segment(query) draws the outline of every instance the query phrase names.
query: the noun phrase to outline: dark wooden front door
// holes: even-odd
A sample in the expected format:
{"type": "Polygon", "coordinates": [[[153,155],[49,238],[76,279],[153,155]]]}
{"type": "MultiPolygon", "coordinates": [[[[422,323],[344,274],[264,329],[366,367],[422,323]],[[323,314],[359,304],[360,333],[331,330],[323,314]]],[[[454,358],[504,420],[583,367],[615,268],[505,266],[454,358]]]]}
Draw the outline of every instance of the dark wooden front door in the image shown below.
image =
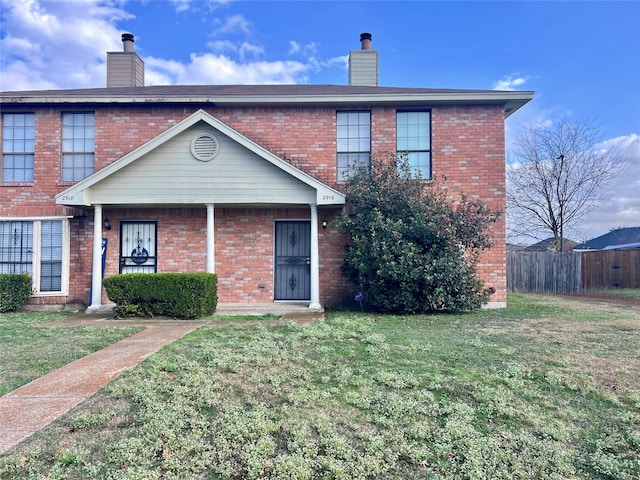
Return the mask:
{"type": "Polygon", "coordinates": [[[277,221],[275,235],[275,300],[310,300],[310,221],[277,221]]]}

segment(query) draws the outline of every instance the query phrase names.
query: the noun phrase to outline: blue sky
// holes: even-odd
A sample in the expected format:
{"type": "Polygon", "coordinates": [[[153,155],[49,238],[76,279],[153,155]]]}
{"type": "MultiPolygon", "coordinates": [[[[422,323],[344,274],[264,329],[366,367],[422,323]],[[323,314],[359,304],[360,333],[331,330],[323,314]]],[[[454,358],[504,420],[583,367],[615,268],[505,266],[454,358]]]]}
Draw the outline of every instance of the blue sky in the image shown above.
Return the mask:
{"type": "Polygon", "coordinates": [[[615,145],[630,158],[626,176],[613,183],[605,201],[572,234],[578,241],[606,233],[611,228],[640,225],[640,113],[640,1],[615,2],[527,2],[325,1],[239,1],[167,0],[163,1],[91,0],[76,1],[0,0],[0,90],[104,87],[106,51],[121,51],[120,33],[134,33],[136,50],[146,63],[146,84],[294,83],[347,84],[346,60],[350,50],[359,48],[359,33],[372,32],[372,47],[380,52],[380,84],[384,86],[535,90],[535,99],[507,120],[507,144],[510,149],[521,127],[551,122],[566,114],[575,119],[597,117],[601,124],[603,148],[615,145]]]}

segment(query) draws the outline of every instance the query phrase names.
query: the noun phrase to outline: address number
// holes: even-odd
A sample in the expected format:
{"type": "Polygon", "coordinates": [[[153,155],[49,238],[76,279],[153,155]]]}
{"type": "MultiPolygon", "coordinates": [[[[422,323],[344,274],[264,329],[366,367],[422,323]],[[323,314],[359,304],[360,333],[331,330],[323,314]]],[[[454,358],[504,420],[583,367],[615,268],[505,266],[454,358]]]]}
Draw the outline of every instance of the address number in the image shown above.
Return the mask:
{"type": "Polygon", "coordinates": [[[335,199],[334,195],[322,195],[322,200],[333,200],[335,199]]]}
{"type": "Polygon", "coordinates": [[[61,198],[62,201],[67,201],[74,200],[74,195],[63,195],[61,198]]]}

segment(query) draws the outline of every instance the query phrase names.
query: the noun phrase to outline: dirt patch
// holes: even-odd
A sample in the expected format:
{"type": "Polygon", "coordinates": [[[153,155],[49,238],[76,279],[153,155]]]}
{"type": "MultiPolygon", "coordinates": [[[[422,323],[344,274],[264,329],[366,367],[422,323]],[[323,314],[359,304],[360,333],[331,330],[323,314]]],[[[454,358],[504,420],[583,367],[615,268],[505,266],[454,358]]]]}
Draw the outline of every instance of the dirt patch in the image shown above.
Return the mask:
{"type": "Polygon", "coordinates": [[[640,344],[640,299],[628,296],[590,293],[573,295],[532,295],[536,302],[549,306],[560,307],[564,310],[555,315],[552,311],[543,317],[518,320],[507,324],[495,324],[480,331],[494,335],[515,334],[514,338],[521,338],[520,349],[529,351],[531,364],[543,371],[553,369],[561,374],[572,388],[597,388],[624,398],[640,393],[640,353],[636,346],[640,344]]]}
{"type": "Polygon", "coordinates": [[[536,297],[541,303],[569,308],[576,310],[604,312],[613,314],[618,313],[635,316],[637,313],[637,318],[640,322],[640,298],[622,295],[594,293],[582,293],[580,294],[544,294],[536,295],[536,297]]]}
{"type": "Polygon", "coordinates": [[[574,299],[583,300],[589,302],[604,302],[625,305],[637,306],[640,307],[640,298],[627,295],[621,295],[602,293],[588,293],[558,295],[561,297],[576,298],[574,299]]]}

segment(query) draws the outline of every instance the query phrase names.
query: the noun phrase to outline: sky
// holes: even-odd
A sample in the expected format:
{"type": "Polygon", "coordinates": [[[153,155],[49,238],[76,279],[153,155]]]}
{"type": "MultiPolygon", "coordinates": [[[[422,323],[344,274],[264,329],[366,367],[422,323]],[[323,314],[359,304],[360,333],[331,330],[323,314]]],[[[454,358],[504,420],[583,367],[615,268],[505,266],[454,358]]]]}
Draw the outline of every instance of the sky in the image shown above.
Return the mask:
{"type": "Polygon", "coordinates": [[[551,123],[566,115],[571,119],[596,119],[600,125],[601,149],[615,146],[628,160],[625,174],[611,183],[605,200],[569,235],[580,242],[620,227],[640,226],[640,1],[530,1],[243,1],[221,0],[0,0],[0,90],[22,90],[106,87],[106,51],[122,51],[121,33],[132,33],[135,37],[135,48],[146,64],[146,85],[297,83],[346,85],[348,81],[347,59],[350,50],[360,49],[359,34],[367,31],[373,35],[372,48],[379,51],[381,86],[535,91],[534,99],[506,120],[507,159],[513,153],[520,130],[536,125],[551,123]]]}

